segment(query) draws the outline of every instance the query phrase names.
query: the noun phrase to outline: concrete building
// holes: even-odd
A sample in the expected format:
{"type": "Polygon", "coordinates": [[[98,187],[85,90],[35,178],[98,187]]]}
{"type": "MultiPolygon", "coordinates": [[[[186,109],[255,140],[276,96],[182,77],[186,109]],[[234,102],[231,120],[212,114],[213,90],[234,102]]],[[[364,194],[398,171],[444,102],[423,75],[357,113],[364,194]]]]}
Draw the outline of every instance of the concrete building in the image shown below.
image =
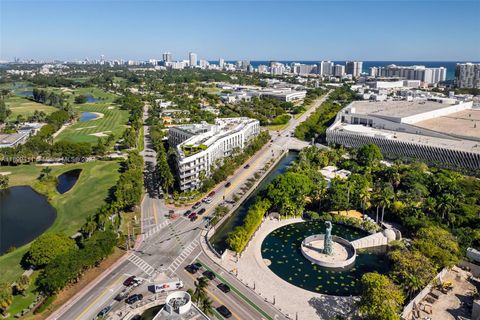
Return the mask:
{"type": "Polygon", "coordinates": [[[292,69],[294,74],[301,75],[307,75],[312,74],[316,66],[314,65],[309,65],[305,64],[295,63],[296,64],[292,64],[292,69]]]}
{"type": "Polygon", "coordinates": [[[24,132],[5,134],[0,133],[0,148],[11,147],[15,147],[24,143],[25,143],[28,138],[30,134],[29,133],[24,131],[24,132]]]}
{"type": "Polygon", "coordinates": [[[329,76],[334,74],[334,63],[330,61],[321,61],[317,66],[317,73],[321,76],[329,76]]]}
{"type": "Polygon", "coordinates": [[[163,54],[163,62],[166,63],[170,63],[174,60],[172,60],[172,54],[170,52],[166,52],[164,53],[163,54]]]}
{"type": "Polygon", "coordinates": [[[447,69],[443,67],[435,68],[428,68],[424,66],[412,65],[414,66],[398,66],[393,64],[382,67],[370,67],[370,76],[375,77],[393,77],[405,79],[410,80],[419,80],[427,84],[435,84],[446,80],[447,69]]]}
{"type": "Polygon", "coordinates": [[[218,64],[219,62],[219,66],[222,70],[224,68],[225,64],[225,60],[222,58],[220,58],[218,64]]]}
{"type": "Polygon", "coordinates": [[[209,177],[212,169],[224,158],[231,156],[234,149],[243,150],[250,140],[260,133],[260,125],[258,120],[242,117],[240,118],[221,118],[217,119],[214,125],[204,123],[183,125],[169,128],[169,145],[175,148],[179,183],[181,191],[193,190],[200,186],[200,178],[202,173],[209,177]]]}
{"type": "Polygon", "coordinates": [[[338,64],[336,64],[335,66],[334,64],[333,75],[336,77],[343,77],[345,74],[345,66],[338,64]]]}
{"type": "Polygon", "coordinates": [[[356,78],[358,78],[362,72],[363,64],[363,62],[359,61],[346,61],[345,66],[345,70],[346,74],[351,75],[356,78]]]}
{"type": "Polygon", "coordinates": [[[195,67],[197,64],[197,54],[192,52],[190,52],[189,55],[189,63],[190,67],[195,67]]]}
{"type": "Polygon", "coordinates": [[[260,92],[261,96],[263,97],[276,99],[285,102],[290,102],[303,101],[306,96],[307,92],[303,90],[299,91],[287,89],[283,90],[268,90],[260,92]]]}
{"type": "Polygon", "coordinates": [[[355,148],[368,143],[374,143],[378,145],[384,155],[391,158],[416,159],[432,164],[440,164],[448,167],[461,168],[473,171],[480,170],[480,110],[472,109],[472,102],[460,102],[454,99],[444,98],[431,98],[411,101],[392,101],[380,102],[358,101],[353,102],[339,112],[333,124],[327,129],[326,138],[328,143],[337,144],[355,148]]]}
{"type": "Polygon", "coordinates": [[[459,88],[473,88],[480,89],[480,63],[472,64],[474,63],[462,63],[456,65],[455,75],[456,77],[456,86],[459,88]]]}

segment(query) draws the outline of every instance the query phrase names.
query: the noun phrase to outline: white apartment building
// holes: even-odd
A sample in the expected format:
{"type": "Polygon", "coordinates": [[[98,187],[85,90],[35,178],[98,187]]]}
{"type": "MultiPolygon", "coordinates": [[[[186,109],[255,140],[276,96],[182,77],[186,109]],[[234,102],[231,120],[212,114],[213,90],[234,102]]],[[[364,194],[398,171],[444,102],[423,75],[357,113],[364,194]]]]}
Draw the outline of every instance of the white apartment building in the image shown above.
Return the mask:
{"type": "Polygon", "coordinates": [[[189,55],[189,63],[190,67],[195,67],[197,64],[197,54],[192,52],[190,52],[189,55]]]}
{"type": "Polygon", "coordinates": [[[446,80],[447,69],[443,67],[435,68],[428,68],[424,66],[412,65],[414,66],[399,66],[393,64],[383,67],[370,67],[370,75],[374,77],[392,77],[401,78],[409,80],[419,80],[427,84],[435,84],[446,80]]]}
{"type": "Polygon", "coordinates": [[[168,139],[170,146],[175,148],[176,152],[177,170],[180,187],[181,191],[186,191],[195,189],[199,187],[201,182],[200,177],[202,172],[207,176],[211,175],[211,170],[217,166],[218,162],[224,158],[232,155],[233,150],[237,148],[241,150],[246,147],[251,139],[259,134],[260,130],[260,125],[258,120],[244,117],[238,118],[217,118],[214,125],[205,123],[182,125],[169,128],[169,135],[168,139]]]}
{"type": "Polygon", "coordinates": [[[345,66],[339,64],[335,64],[337,65],[334,65],[333,75],[336,77],[343,77],[345,74],[345,66]]]}
{"type": "Polygon", "coordinates": [[[351,75],[356,78],[358,78],[362,72],[363,64],[363,62],[359,61],[346,61],[345,66],[345,70],[346,74],[351,75]]]}
{"type": "Polygon", "coordinates": [[[321,76],[329,76],[334,74],[334,63],[330,61],[321,61],[317,66],[317,73],[321,76]]]}
{"type": "Polygon", "coordinates": [[[165,52],[162,57],[164,62],[168,62],[169,63],[173,61],[172,58],[172,54],[169,52],[165,52]]]}
{"type": "Polygon", "coordinates": [[[456,83],[457,87],[462,88],[475,88],[480,89],[480,63],[462,63],[456,65],[455,75],[456,77],[456,83]]]}

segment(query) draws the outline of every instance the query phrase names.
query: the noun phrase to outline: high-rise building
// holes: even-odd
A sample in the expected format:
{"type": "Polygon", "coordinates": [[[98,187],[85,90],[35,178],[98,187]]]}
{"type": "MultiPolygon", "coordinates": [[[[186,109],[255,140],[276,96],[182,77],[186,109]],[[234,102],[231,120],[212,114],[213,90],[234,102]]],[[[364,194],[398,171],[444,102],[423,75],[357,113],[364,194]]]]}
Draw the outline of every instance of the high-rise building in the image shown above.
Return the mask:
{"type": "Polygon", "coordinates": [[[170,62],[168,63],[172,62],[172,54],[170,52],[166,52],[164,53],[163,54],[163,61],[166,62],[170,62]]]}
{"type": "Polygon", "coordinates": [[[334,64],[333,62],[329,61],[322,61],[318,64],[317,69],[317,73],[322,76],[329,76],[334,74],[333,70],[334,64]]]}
{"type": "Polygon", "coordinates": [[[363,62],[359,61],[346,61],[345,66],[345,70],[346,74],[351,75],[354,77],[358,78],[362,72],[363,62]]]}
{"type": "Polygon", "coordinates": [[[480,89],[480,63],[462,63],[456,65],[455,75],[456,77],[456,86],[459,88],[473,88],[480,89]]]}
{"type": "Polygon", "coordinates": [[[428,68],[424,66],[419,65],[407,66],[398,66],[393,64],[382,67],[374,67],[370,68],[370,75],[378,77],[388,77],[403,78],[407,80],[419,80],[427,84],[433,84],[447,80],[446,78],[447,69],[443,67],[435,68],[428,68]]]}
{"type": "Polygon", "coordinates": [[[297,63],[293,63],[292,66],[293,73],[300,75],[306,75],[311,74],[315,67],[315,65],[310,65],[297,63]]]}
{"type": "Polygon", "coordinates": [[[222,68],[223,68],[225,64],[225,60],[222,58],[220,58],[219,61],[219,67],[222,68]]]}
{"type": "MultiPolygon", "coordinates": [[[[200,68],[204,69],[208,68],[209,64],[210,63],[206,60],[202,59],[199,62],[199,64],[200,68]]],[[[191,64],[191,61],[190,62],[191,64]]],[[[192,67],[192,64],[191,65],[192,67]]]]}
{"type": "Polygon", "coordinates": [[[189,55],[189,63],[190,67],[195,67],[197,64],[197,54],[192,52],[190,52],[189,55]]]}
{"type": "Polygon", "coordinates": [[[343,77],[345,74],[345,66],[343,65],[338,64],[334,65],[333,75],[336,77],[343,77]]]}

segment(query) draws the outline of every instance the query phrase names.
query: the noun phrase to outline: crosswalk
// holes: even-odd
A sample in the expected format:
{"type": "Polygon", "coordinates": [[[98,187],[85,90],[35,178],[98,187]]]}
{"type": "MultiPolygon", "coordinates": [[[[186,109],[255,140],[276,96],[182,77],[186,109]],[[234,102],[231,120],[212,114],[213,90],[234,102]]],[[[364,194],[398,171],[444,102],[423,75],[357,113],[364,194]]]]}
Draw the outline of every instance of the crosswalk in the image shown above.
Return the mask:
{"type": "Polygon", "coordinates": [[[196,239],[185,248],[180,254],[166,270],[170,272],[170,276],[172,276],[175,271],[199,244],[199,241],[196,239]]]}
{"type": "Polygon", "coordinates": [[[167,220],[160,224],[159,224],[145,232],[144,236],[144,240],[148,238],[165,227],[169,224],[169,220],[167,220]]]}
{"type": "Polygon", "coordinates": [[[149,276],[150,276],[154,273],[155,269],[144,260],[138,256],[134,254],[133,254],[128,257],[128,260],[138,267],[139,268],[149,276]]]}

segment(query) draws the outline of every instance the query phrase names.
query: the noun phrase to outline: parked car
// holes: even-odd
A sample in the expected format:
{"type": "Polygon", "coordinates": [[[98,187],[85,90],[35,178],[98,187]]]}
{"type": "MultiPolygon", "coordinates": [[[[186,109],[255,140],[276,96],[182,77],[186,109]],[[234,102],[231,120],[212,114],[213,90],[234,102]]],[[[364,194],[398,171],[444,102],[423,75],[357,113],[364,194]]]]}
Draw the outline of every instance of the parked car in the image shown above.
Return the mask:
{"type": "Polygon", "coordinates": [[[206,209],[205,208],[201,208],[198,213],[198,215],[201,215],[206,212],[206,209]]]}
{"type": "Polygon", "coordinates": [[[204,266],[199,262],[194,262],[196,263],[191,264],[198,269],[202,268],[204,266]]]}
{"type": "Polygon", "coordinates": [[[130,286],[134,284],[135,276],[131,276],[127,278],[123,283],[123,285],[128,286],[130,286]]]}
{"type": "Polygon", "coordinates": [[[132,304],[142,300],[143,299],[143,295],[141,294],[133,294],[124,301],[128,304],[132,304]]]}
{"type": "Polygon", "coordinates": [[[193,222],[197,220],[198,218],[199,217],[195,214],[196,215],[193,215],[190,219],[191,222],[193,222]]]}
{"type": "Polygon", "coordinates": [[[212,202],[212,198],[208,197],[204,198],[202,201],[205,203],[210,204],[212,202]]]}
{"type": "Polygon", "coordinates": [[[142,283],[144,279],[140,278],[138,278],[136,277],[133,281],[133,286],[136,287],[142,284],[142,283]]]}
{"type": "Polygon", "coordinates": [[[208,196],[209,197],[213,197],[216,193],[217,192],[213,191],[209,193],[208,196]]]}
{"type": "Polygon", "coordinates": [[[188,217],[192,212],[192,210],[188,210],[184,212],[186,213],[182,214],[186,217],[188,217]]]}
{"type": "Polygon", "coordinates": [[[193,264],[189,265],[188,264],[185,268],[186,271],[192,274],[194,274],[200,269],[193,264]]]}
{"type": "Polygon", "coordinates": [[[210,280],[214,280],[216,276],[215,275],[212,271],[206,270],[208,271],[203,272],[203,276],[207,277],[210,280]]]}
{"type": "Polygon", "coordinates": [[[111,309],[111,306],[108,306],[104,308],[97,314],[97,316],[95,317],[100,318],[104,318],[108,313],[111,309]]]}
{"type": "Polygon", "coordinates": [[[196,212],[191,212],[188,216],[189,219],[196,215],[196,212]]]}
{"type": "Polygon", "coordinates": [[[232,314],[228,308],[223,305],[215,309],[222,315],[222,316],[226,318],[230,318],[232,315],[232,314]]]}
{"type": "Polygon", "coordinates": [[[225,185],[225,188],[227,188],[231,186],[231,182],[227,182],[225,185]]]}
{"type": "Polygon", "coordinates": [[[244,169],[246,169],[250,168],[250,165],[248,164],[244,166],[244,169]]]}
{"type": "Polygon", "coordinates": [[[194,204],[192,208],[194,209],[198,209],[201,205],[201,202],[198,202],[194,204]]]}
{"type": "Polygon", "coordinates": [[[227,284],[221,283],[218,285],[217,286],[222,292],[226,293],[230,292],[230,288],[227,284]]]}

